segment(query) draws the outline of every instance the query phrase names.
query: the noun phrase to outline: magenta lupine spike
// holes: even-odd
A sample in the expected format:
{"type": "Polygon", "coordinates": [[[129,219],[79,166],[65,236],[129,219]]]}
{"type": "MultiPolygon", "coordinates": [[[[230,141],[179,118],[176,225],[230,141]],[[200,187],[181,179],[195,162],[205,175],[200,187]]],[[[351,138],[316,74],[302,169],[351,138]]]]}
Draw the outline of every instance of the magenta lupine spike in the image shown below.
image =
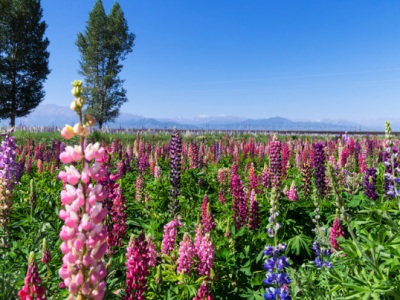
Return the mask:
{"type": "Polygon", "coordinates": [[[164,254],[168,254],[168,256],[175,247],[175,241],[177,236],[178,230],[177,231],[178,226],[182,226],[179,215],[178,218],[171,221],[164,226],[164,232],[162,244],[162,253],[164,254]]]}
{"type": "Polygon", "coordinates": [[[148,248],[149,264],[150,267],[155,267],[157,262],[157,256],[156,247],[150,234],[148,236],[147,234],[146,240],[148,248]]]}
{"type": "Polygon", "coordinates": [[[248,216],[248,211],[247,198],[246,194],[244,190],[243,184],[238,175],[233,175],[231,182],[231,189],[233,196],[233,217],[235,228],[238,230],[247,224],[248,216]]]}
{"type": "Polygon", "coordinates": [[[125,235],[126,229],[126,221],[127,217],[126,210],[126,200],[122,192],[122,188],[118,184],[114,183],[113,188],[111,192],[113,196],[112,199],[112,204],[110,210],[109,215],[111,219],[111,222],[109,222],[111,228],[110,228],[107,240],[109,247],[122,246],[122,240],[125,235]]]}
{"type": "Polygon", "coordinates": [[[47,299],[45,295],[46,291],[44,287],[39,285],[42,281],[39,275],[37,264],[34,257],[34,253],[32,251],[29,256],[28,263],[28,268],[26,276],[24,280],[24,285],[22,289],[18,293],[19,299],[24,300],[45,300],[47,299]]]}
{"type": "Polygon", "coordinates": [[[197,295],[192,299],[195,300],[213,300],[214,298],[210,291],[210,287],[208,283],[205,281],[203,281],[200,286],[198,290],[197,295]]]}
{"type": "Polygon", "coordinates": [[[191,142],[189,146],[189,165],[190,169],[194,169],[198,168],[198,151],[196,143],[191,142]]]}
{"type": "Polygon", "coordinates": [[[250,229],[255,230],[259,228],[261,226],[260,225],[259,204],[256,198],[256,194],[254,190],[252,190],[250,196],[250,208],[249,227],[250,229]]]}
{"type": "Polygon", "coordinates": [[[271,181],[272,187],[275,187],[277,194],[278,198],[279,198],[281,190],[282,165],[281,154],[281,142],[274,136],[273,140],[270,143],[270,165],[271,181]]]}
{"type": "Polygon", "coordinates": [[[269,169],[265,164],[264,167],[262,171],[262,180],[261,182],[263,187],[269,189],[271,188],[271,178],[269,169]]]}
{"type": "Polygon", "coordinates": [[[215,223],[214,219],[212,215],[210,203],[207,196],[205,195],[203,200],[202,207],[202,221],[204,232],[208,232],[215,228],[215,223]]]}
{"type": "Polygon", "coordinates": [[[339,244],[337,240],[338,237],[345,237],[345,234],[342,227],[340,218],[337,215],[334,220],[333,224],[331,228],[330,235],[330,242],[332,249],[339,251],[340,249],[339,244]]]}
{"type": "Polygon", "coordinates": [[[141,232],[136,240],[132,235],[127,249],[126,258],[127,259],[125,264],[127,269],[126,272],[127,279],[126,280],[126,296],[121,297],[124,300],[144,300],[145,296],[144,295],[147,289],[147,277],[149,273],[149,263],[150,259],[148,253],[148,246],[143,232],[141,232]]]}
{"type": "Polygon", "coordinates": [[[214,263],[214,259],[215,253],[214,246],[211,240],[209,233],[207,233],[202,237],[199,248],[197,250],[197,254],[199,259],[199,263],[197,269],[199,276],[206,276],[210,279],[211,271],[212,267],[213,269],[214,263]]]}
{"type": "Polygon", "coordinates": [[[183,239],[180,243],[177,272],[180,273],[184,272],[185,274],[189,274],[193,265],[193,259],[196,254],[196,250],[192,241],[188,233],[184,233],[183,239]]]}

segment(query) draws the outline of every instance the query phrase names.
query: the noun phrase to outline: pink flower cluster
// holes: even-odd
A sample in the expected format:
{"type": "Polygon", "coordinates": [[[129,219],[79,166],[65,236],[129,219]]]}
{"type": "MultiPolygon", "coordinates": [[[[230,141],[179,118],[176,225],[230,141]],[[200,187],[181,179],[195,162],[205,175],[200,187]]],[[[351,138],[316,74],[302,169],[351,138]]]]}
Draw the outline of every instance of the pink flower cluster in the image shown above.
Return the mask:
{"type": "Polygon", "coordinates": [[[174,249],[175,245],[175,241],[177,236],[177,230],[178,226],[182,226],[179,215],[178,218],[179,219],[175,219],[168,223],[164,226],[164,232],[162,244],[162,253],[165,254],[170,254],[170,252],[174,249]]]}
{"type": "Polygon", "coordinates": [[[289,190],[288,190],[286,186],[283,192],[288,198],[289,200],[293,201],[297,201],[298,199],[298,191],[294,181],[293,181],[289,190]]]}
{"type": "Polygon", "coordinates": [[[64,163],[68,163],[80,161],[85,161],[81,173],[73,166],[66,166],[64,171],[60,172],[59,177],[64,183],[64,188],[61,192],[61,199],[64,209],[60,210],[59,216],[65,222],[60,233],[60,237],[63,241],[60,247],[63,254],[62,264],[59,273],[70,293],[69,299],[74,299],[76,294],[84,295],[91,299],[102,299],[105,293],[105,283],[106,269],[101,259],[107,248],[107,229],[102,223],[107,214],[107,208],[103,208],[102,202],[107,198],[108,192],[97,181],[105,175],[106,171],[97,160],[90,166],[88,162],[102,158],[104,151],[98,143],[88,145],[84,151],[78,146],[72,147],[68,145],[60,155],[60,160],[64,163]]]}
{"type": "Polygon", "coordinates": [[[127,258],[126,265],[127,269],[126,276],[127,274],[126,287],[126,296],[122,297],[123,300],[140,300],[145,299],[144,294],[147,288],[147,277],[149,273],[149,268],[151,260],[151,256],[149,250],[149,246],[147,241],[143,232],[141,232],[136,240],[132,235],[127,249],[126,258],[127,258]]]}
{"type": "Polygon", "coordinates": [[[210,278],[211,273],[211,269],[212,269],[214,265],[214,261],[215,253],[214,246],[208,233],[203,234],[201,227],[199,226],[197,232],[196,230],[195,246],[199,260],[199,263],[197,267],[197,270],[200,276],[206,276],[210,278]]]}
{"type": "Polygon", "coordinates": [[[207,283],[206,281],[203,281],[198,290],[197,296],[194,297],[193,300],[213,300],[214,298],[214,297],[210,292],[210,287],[207,283]]]}
{"type": "Polygon", "coordinates": [[[341,236],[345,238],[345,234],[342,227],[340,218],[337,216],[336,216],[333,223],[330,233],[330,242],[332,249],[336,250],[340,250],[339,244],[337,240],[337,238],[341,236]]]}
{"type": "Polygon", "coordinates": [[[180,273],[184,272],[187,274],[189,273],[193,264],[193,257],[195,256],[196,252],[193,242],[188,233],[184,233],[183,239],[180,243],[179,256],[178,261],[178,265],[177,269],[178,273],[180,273]]]}

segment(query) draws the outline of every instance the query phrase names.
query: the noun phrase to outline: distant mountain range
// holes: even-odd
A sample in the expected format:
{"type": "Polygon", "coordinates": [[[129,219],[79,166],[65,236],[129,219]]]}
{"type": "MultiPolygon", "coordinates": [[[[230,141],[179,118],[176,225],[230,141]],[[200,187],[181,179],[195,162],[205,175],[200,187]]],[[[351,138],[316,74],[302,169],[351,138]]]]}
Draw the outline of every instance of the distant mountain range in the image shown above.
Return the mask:
{"type": "MultiPolygon", "coordinates": [[[[144,128],[157,129],[170,129],[175,127],[179,129],[238,130],[298,130],[321,131],[348,131],[373,130],[384,131],[384,122],[378,127],[361,125],[353,122],[345,121],[325,120],[317,122],[305,121],[292,121],[288,119],[280,117],[276,117],[264,119],[249,119],[240,117],[226,116],[201,116],[190,118],[148,118],[143,116],[126,113],[121,113],[117,120],[113,123],[106,124],[111,128],[133,128],[140,129],[144,128]]],[[[17,119],[16,124],[30,126],[52,126],[61,127],[67,124],[74,125],[77,121],[77,116],[69,107],[50,104],[42,104],[27,117],[17,119]]],[[[8,120],[3,120],[0,124],[7,125],[8,120]]]]}

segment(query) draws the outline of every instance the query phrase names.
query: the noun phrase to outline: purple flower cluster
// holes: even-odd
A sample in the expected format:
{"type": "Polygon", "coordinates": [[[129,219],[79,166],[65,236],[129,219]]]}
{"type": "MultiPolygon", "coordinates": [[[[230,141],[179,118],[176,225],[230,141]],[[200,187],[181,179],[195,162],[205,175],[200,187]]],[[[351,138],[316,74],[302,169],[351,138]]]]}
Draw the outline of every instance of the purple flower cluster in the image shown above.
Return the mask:
{"type": "Polygon", "coordinates": [[[332,268],[332,265],[328,260],[331,254],[330,250],[327,248],[322,248],[318,242],[314,242],[312,248],[315,253],[316,257],[314,261],[314,263],[317,267],[318,268],[326,267],[327,268],[332,268]]]}
{"type": "Polygon", "coordinates": [[[180,193],[181,171],[182,144],[182,139],[178,131],[175,129],[171,137],[171,140],[169,145],[170,163],[170,200],[169,209],[171,217],[175,216],[178,210],[178,206],[179,202],[178,197],[180,193]]]}
{"type": "Polygon", "coordinates": [[[377,176],[377,172],[375,168],[371,167],[366,170],[364,175],[363,182],[364,190],[365,188],[364,194],[370,198],[372,200],[377,200],[378,198],[378,194],[376,190],[377,176]]]}
{"type": "Polygon", "coordinates": [[[189,273],[193,264],[193,257],[195,256],[196,252],[193,242],[188,233],[184,233],[183,239],[180,243],[179,254],[177,271],[180,273],[185,272],[185,275],[189,273]]]}
{"type": "Polygon", "coordinates": [[[291,300],[290,292],[288,286],[290,283],[290,279],[288,275],[283,269],[291,265],[287,257],[283,255],[278,255],[282,252],[286,250],[286,245],[281,245],[281,244],[276,247],[271,246],[267,246],[264,253],[267,257],[265,261],[264,267],[267,271],[266,277],[263,283],[269,286],[266,290],[264,297],[266,299],[278,299],[291,300]]]}
{"type": "Polygon", "coordinates": [[[0,180],[4,183],[5,181],[7,189],[11,191],[15,183],[15,177],[17,172],[18,166],[16,162],[16,146],[14,137],[9,135],[9,133],[1,134],[5,137],[0,146],[0,180]]]}
{"type": "Polygon", "coordinates": [[[324,151],[324,147],[323,143],[319,142],[314,144],[314,164],[315,170],[314,174],[315,184],[317,188],[318,192],[321,196],[325,194],[326,187],[325,174],[325,163],[326,159],[324,151]]]}

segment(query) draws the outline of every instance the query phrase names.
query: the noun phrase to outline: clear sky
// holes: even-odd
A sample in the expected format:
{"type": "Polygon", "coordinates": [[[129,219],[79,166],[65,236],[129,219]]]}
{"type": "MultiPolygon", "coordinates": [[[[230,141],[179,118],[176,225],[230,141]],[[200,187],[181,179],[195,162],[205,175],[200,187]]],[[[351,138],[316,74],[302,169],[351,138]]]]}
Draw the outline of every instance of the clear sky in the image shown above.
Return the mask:
{"type": "MultiPolygon", "coordinates": [[[[287,1],[283,0],[119,0],[131,31],[136,34],[135,46],[124,62],[124,69],[120,75],[124,80],[129,102],[122,107],[122,111],[151,117],[189,117],[201,115],[229,115],[253,118],[265,118],[279,116],[297,120],[341,119],[357,121],[380,119],[400,120],[400,1],[300,0],[287,1]]],[[[77,34],[84,31],[89,13],[96,0],[42,0],[43,18],[48,26],[46,34],[50,41],[50,67],[52,71],[45,84],[46,96],[44,103],[68,106],[72,100],[70,83],[75,79],[82,79],[78,72],[80,55],[75,44],[77,34]]],[[[115,0],[102,0],[107,14],[115,0]]]]}

